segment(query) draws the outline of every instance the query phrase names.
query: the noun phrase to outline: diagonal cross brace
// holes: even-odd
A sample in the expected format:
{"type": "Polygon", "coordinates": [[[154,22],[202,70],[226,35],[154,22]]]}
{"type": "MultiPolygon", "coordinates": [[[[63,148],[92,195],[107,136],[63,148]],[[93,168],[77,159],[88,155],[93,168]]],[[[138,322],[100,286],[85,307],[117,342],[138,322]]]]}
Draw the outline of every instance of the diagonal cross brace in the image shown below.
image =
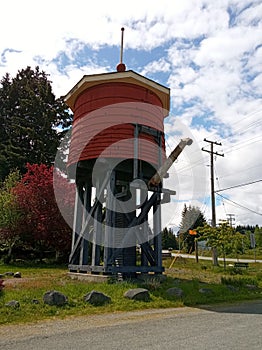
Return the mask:
{"type": "MultiPolygon", "coordinates": [[[[122,246],[121,247],[114,250],[114,252],[110,258],[110,263],[113,263],[115,259],[125,246],[129,240],[130,235],[134,233],[138,238],[138,234],[136,228],[138,226],[143,222],[145,218],[148,214],[153,205],[155,204],[159,197],[159,193],[155,192],[154,192],[150,198],[143,204],[143,209],[139,215],[133,219],[129,225],[128,224],[128,229],[122,242],[122,246]]],[[[153,262],[154,258],[154,252],[150,245],[149,244],[145,244],[143,248],[148,259],[148,260],[153,262]],[[151,249],[148,248],[149,245],[151,249]]]]}
{"type": "Polygon", "coordinates": [[[72,250],[72,251],[69,257],[69,262],[71,262],[76,252],[80,249],[80,245],[83,239],[87,237],[87,233],[85,233],[85,231],[91,219],[92,219],[100,201],[99,199],[101,196],[109,181],[110,175],[110,173],[108,173],[103,182],[101,186],[99,194],[96,197],[95,201],[87,217],[83,227],[82,228],[72,250]]]}

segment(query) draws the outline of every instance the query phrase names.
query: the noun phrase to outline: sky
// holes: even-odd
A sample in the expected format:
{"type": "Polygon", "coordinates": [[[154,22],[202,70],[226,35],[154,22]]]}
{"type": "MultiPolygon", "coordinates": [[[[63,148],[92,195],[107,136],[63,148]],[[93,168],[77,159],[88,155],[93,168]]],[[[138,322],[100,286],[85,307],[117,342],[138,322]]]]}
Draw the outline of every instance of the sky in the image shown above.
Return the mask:
{"type": "Polygon", "coordinates": [[[211,220],[210,199],[210,154],[201,149],[210,150],[211,144],[203,139],[214,142],[214,151],[219,154],[214,157],[214,171],[216,198],[216,223],[231,217],[234,225],[262,225],[262,162],[261,158],[262,132],[262,0],[256,0],[172,0],[116,1],[58,0],[8,0],[1,4],[0,39],[0,78],[8,72],[14,77],[19,69],[38,66],[48,74],[52,84],[53,91],[57,97],[64,96],[85,75],[117,71],[115,66],[119,63],[121,27],[125,27],[123,60],[127,68],[170,88],[171,98],[170,114],[165,120],[166,147],[168,155],[178,142],[181,135],[192,138],[194,142],[172,166],[165,187],[176,190],[177,194],[169,205],[169,225],[177,229],[181,219],[180,215],[184,204],[198,206],[207,220],[211,220]]]}

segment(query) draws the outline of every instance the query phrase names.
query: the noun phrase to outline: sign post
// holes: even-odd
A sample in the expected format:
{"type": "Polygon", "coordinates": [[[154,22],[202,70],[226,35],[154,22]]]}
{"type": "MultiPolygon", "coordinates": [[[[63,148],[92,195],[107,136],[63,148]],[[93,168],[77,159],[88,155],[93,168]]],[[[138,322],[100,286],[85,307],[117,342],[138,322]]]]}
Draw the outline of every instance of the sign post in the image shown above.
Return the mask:
{"type": "Polygon", "coordinates": [[[255,235],[254,233],[250,233],[250,244],[252,249],[253,247],[254,251],[254,259],[256,263],[256,246],[255,235]]]}
{"type": "Polygon", "coordinates": [[[193,230],[189,230],[189,234],[192,236],[195,236],[194,240],[195,248],[195,253],[196,263],[200,262],[199,261],[198,256],[198,242],[196,237],[197,235],[197,231],[193,230]]]}

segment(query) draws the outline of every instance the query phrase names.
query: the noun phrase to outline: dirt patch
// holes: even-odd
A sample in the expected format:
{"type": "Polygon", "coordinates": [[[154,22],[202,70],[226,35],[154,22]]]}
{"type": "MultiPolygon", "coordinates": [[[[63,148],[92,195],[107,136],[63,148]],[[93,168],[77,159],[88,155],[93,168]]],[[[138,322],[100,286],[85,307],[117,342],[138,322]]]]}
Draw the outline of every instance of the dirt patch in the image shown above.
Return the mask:
{"type": "Polygon", "coordinates": [[[8,290],[13,289],[31,288],[31,287],[38,288],[44,287],[48,288],[52,283],[50,282],[50,278],[44,277],[23,277],[21,278],[8,278],[4,279],[4,289],[8,290]]]}
{"type": "Polygon", "coordinates": [[[23,283],[26,283],[35,279],[36,278],[7,278],[9,279],[4,279],[4,285],[7,286],[11,285],[15,285],[23,283]]]}

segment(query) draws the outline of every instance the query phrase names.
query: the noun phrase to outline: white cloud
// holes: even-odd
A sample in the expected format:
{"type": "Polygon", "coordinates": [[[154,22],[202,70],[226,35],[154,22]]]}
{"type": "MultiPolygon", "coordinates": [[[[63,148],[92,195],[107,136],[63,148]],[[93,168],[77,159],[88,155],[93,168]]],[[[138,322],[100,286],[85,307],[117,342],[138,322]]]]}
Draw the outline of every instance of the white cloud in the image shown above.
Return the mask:
{"type": "Polygon", "coordinates": [[[246,25],[244,26],[251,25],[255,25],[261,20],[262,16],[262,5],[260,0],[258,0],[257,3],[257,5],[254,4],[254,5],[248,8],[239,15],[237,20],[237,24],[242,25],[246,25]]]}
{"type": "Polygon", "coordinates": [[[221,31],[214,36],[212,36],[202,41],[200,48],[196,56],[195,61],[197,65],[203,66],[214,63],[218,66],[220,65],[225,66],[233,67],[236,62],[240,59],[243,54],[251,50],[254,50],[256,46],[257,46],[261,39],[261,33],[262,27],[261,26],[257,27],[239,27],[229,28],[223,31],[221,31]]]}
{"type": "Polygon", "coordinates": [[[153,61],[146,65],[140,73],[141,75],[145,75],[145,76],[149,73],[164,72],[169,72],[171,68],[170,64],[165,58],[161,58],[161,59],[157,61],[153,61]]]}
{"type": "Polygon", "coordinates": [[[253,80],[252,84],[252,88],[255,90],[257,94],[262,95],[262,72],[261,74],[257,75],[255,79],[253,80]]]}

